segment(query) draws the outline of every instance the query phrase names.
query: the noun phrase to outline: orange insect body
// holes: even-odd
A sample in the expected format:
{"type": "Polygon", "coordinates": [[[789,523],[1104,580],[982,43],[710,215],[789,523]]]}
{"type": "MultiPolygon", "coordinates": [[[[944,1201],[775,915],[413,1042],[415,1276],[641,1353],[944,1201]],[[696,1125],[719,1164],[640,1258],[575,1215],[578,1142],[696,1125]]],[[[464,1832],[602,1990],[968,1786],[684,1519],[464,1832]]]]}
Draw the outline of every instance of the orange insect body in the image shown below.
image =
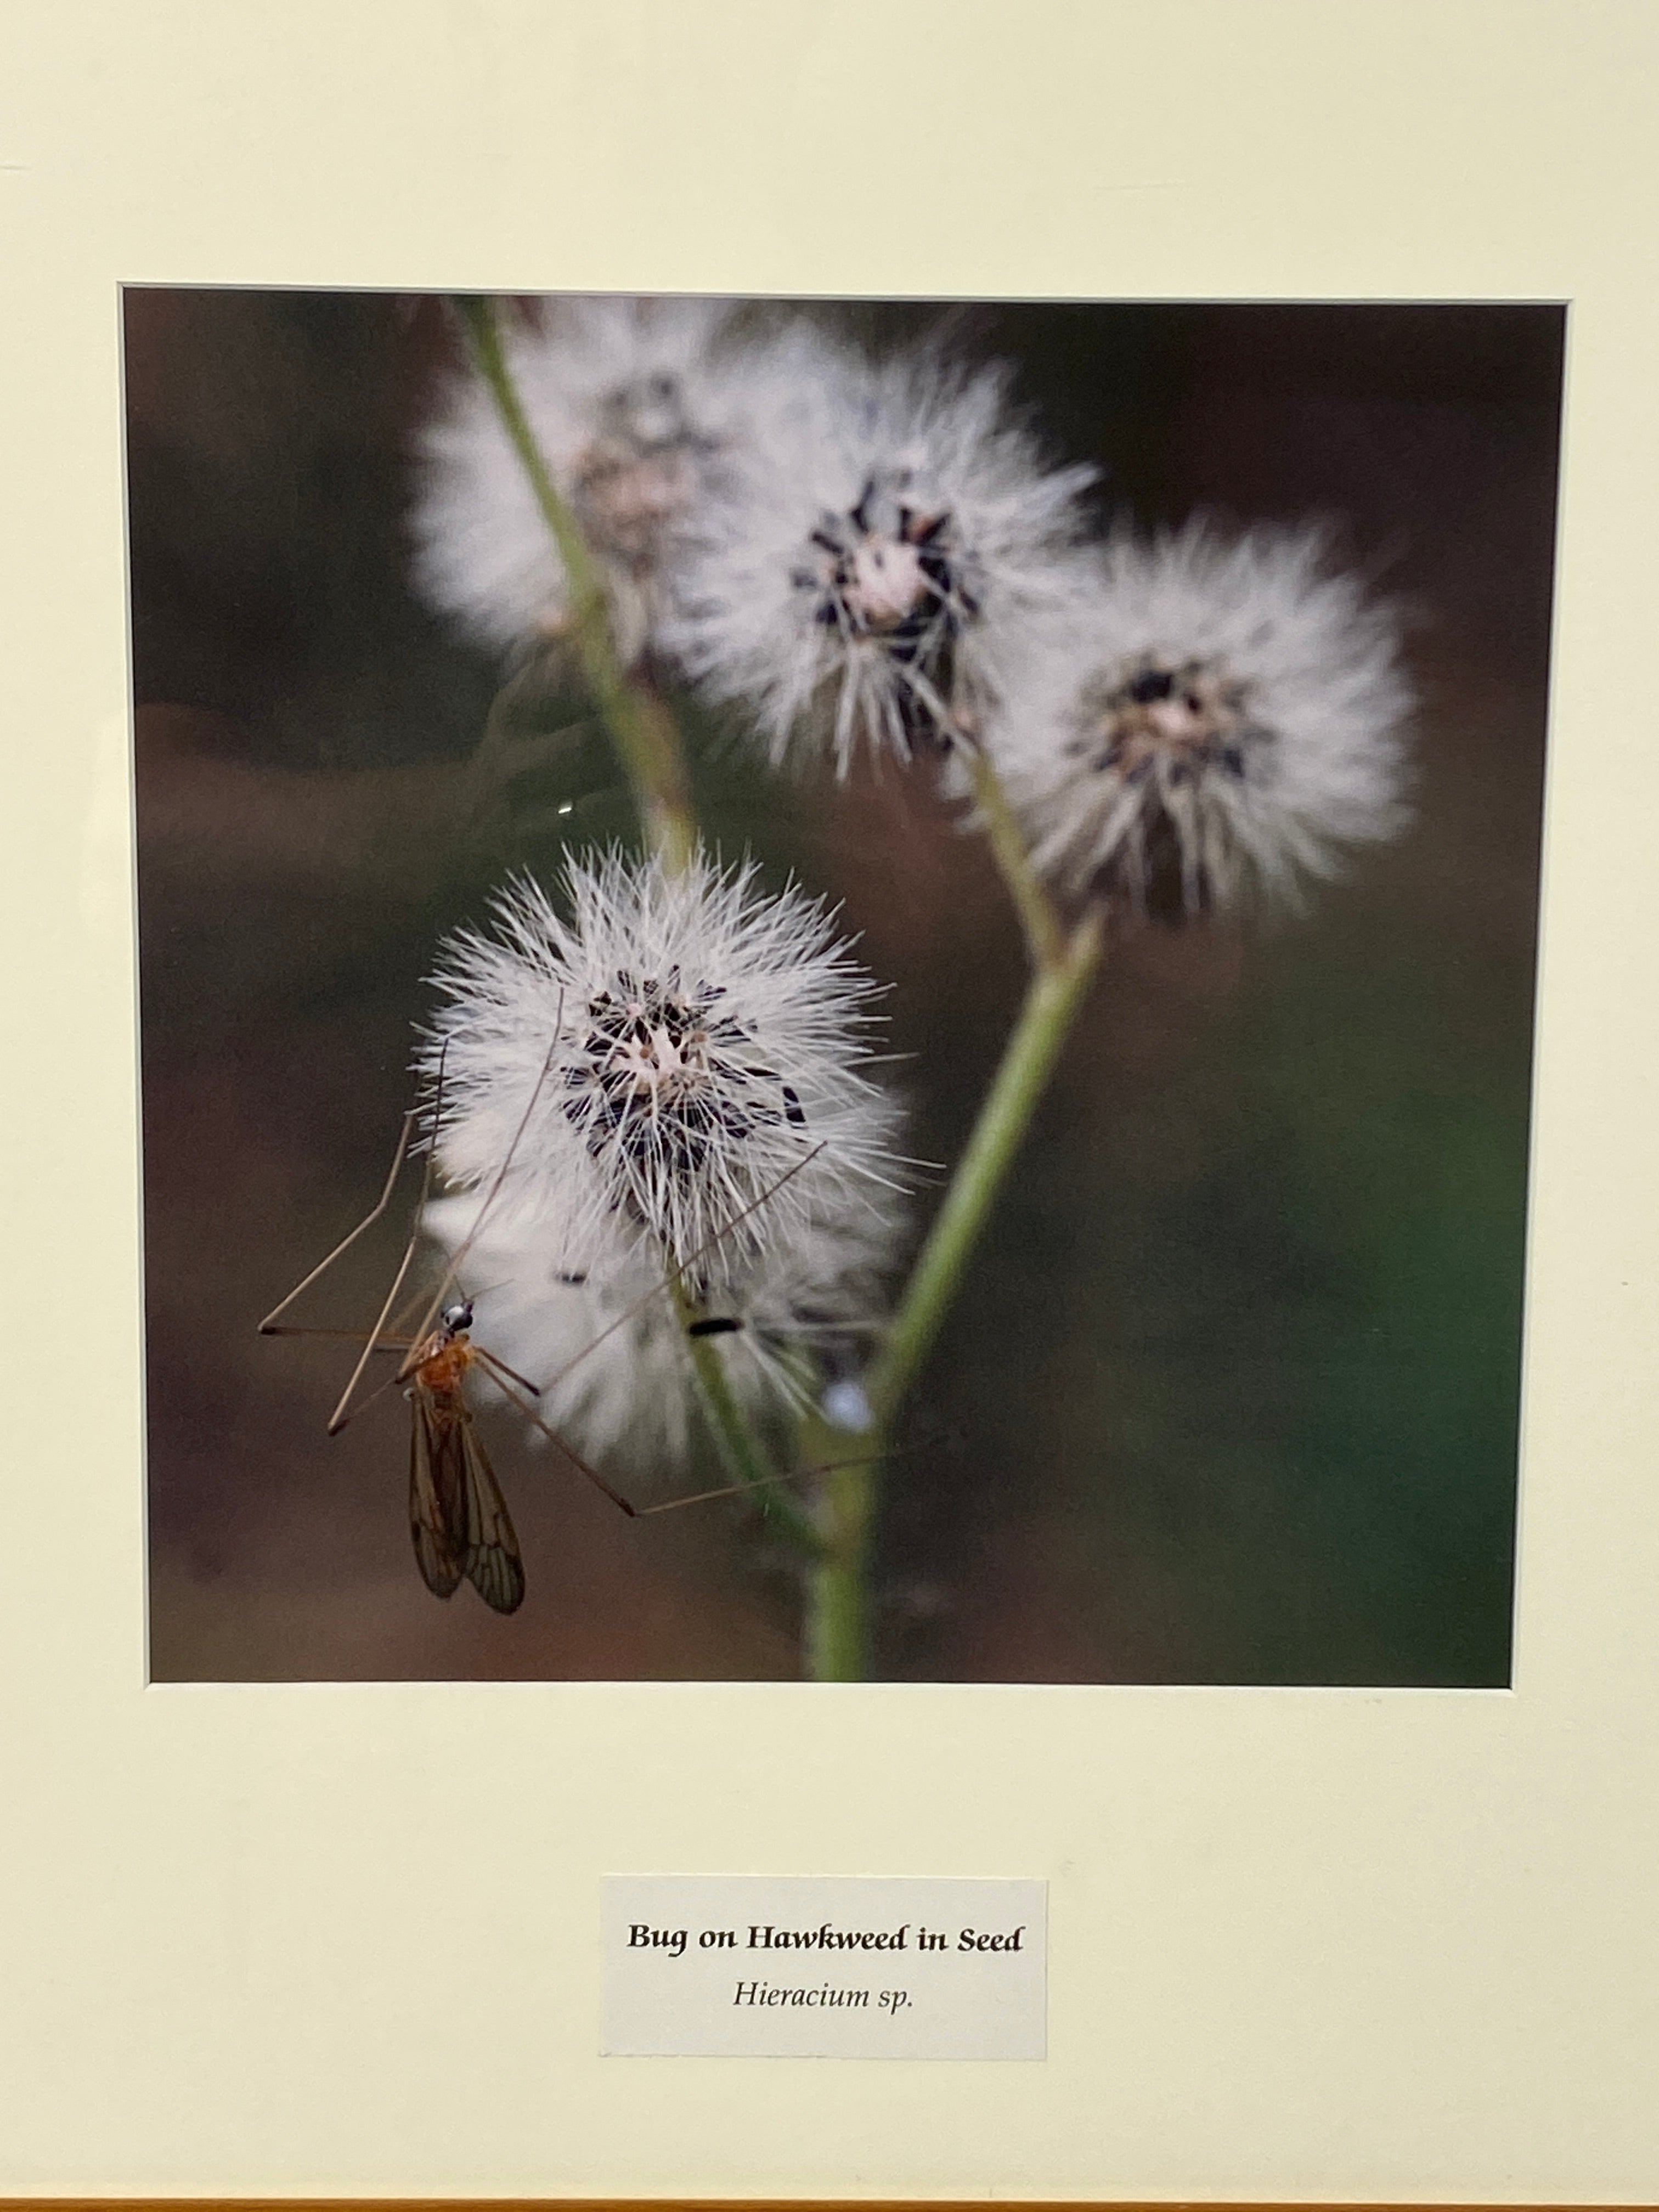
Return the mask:
{"type": "Polygon", "coordinates": [[[432,1333],[410,1357],[410,1376],[440,1401],[459,1397],[465,1376],[477,1358],[466,1332],[441,1328],[432,1333]]]}
{"type": "Polygon", "coordinates": [[[507,1509],[484,1450],[477,1440],[464,1393],[465,1376],[481,1357],[466,1334],[471,1317],[471,1303],[462,1300],[447,1311],[439,1328],[420,1341],[407,1357],[408,1390],[414,1415],[410,1467],[410,1523],[417,1564],[428,1587],[439,1597],[448,1598],[465,1577],[495,1610],[510,1613],[521,1602],[525,1587],[521,1557],[507,1509]]]}

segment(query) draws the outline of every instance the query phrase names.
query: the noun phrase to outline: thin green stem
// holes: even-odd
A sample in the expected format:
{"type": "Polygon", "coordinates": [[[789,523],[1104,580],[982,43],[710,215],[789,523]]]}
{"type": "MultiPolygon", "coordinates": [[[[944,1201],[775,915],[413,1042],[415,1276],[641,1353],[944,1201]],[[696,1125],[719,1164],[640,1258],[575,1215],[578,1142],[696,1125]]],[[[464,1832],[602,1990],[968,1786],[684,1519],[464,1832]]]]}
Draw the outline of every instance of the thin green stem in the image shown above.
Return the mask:
{"type": "Polygon", "coordinates": [[[1068,933],[1034,868],[1014,811],[988,757],[969,742],[963,749],[982,827],[1019,915],[1033,969],[1018,1019],[866,1386],[872,1415],[869,1427],[856,1435],[822,1430],[819,1452],[826,1460],[857,1458],[827,1478],[823,1522],[828,1555],[813,1572],[809,1590],[808,1652],[817,1680],[862,1680],[868,1666],[868,1556],[879,1491],[879,1461],[897,1410],[931,1352],[975,1244],[1101,958],[1104,936],[1100,916],[1090,915],[1068,933]]]}
{"type": "Polygon", "coordinates": [[[1063,942],[1056,961],[1032,975],[1018,1022],[866,1385],[872,1418],[869,1427],[854,1434],[819,1428],[814,1455],[832,1465],[837,1457],[860,1462],[837,1468],[826,1479],[823,1524],[825,1554],[810,1580],[807,1648],[814,1680],[865,1680],[868,1663],[868,1558],[879,1488],[879,1462],[893,1419],[933,1346],[976,1242],[1099,963],[1103,936],[1099,917],[1090,917],[1063,942]]]}
{"type": "Polygon", "coordinates": [[[803,1428],[802,1449],[809,1462],[831,1469],[823,1479],[821,1512],[823,1555],[812,1571],[808,1583],[805,1661],[810,1679],[821,1681],[857,1681],[867,1677],[869,1636],[868,1542],[880,1471],[881,1438],[872,1431],[856,1432],[836,1430],[816,1416],[803,1428]]]}
{"type": "Polygon", "coordinates": [[[1040,971],[1060,965],[1066,953],[1064,926],[1032,865],[1027,845],[1004,787],[988,756],[976,745],[968,742],[962,749],[981,822],[992,852],[1013,899],[1024,933],[1032,967],[1040,971]]]}
{"type": "Polygon", "coordinates": [[[479,374],[486,385],[553,538],[568,582],[571,629],[583,674],[603,715],[631,787],[647,843],[671,873],[683,872],[696,847],[696,829],[678,732],[661,698],[644,675],[625,669],[616,649],[603,576],[575,514],[554,481],[528,421],[507,356],[496,303],[488,297],[459,296],[453,303],[479,374]]]}
{"type": "Polygon", "coordinates": [[[689,1335],[690,1328],[704,1316],[678,1279],[672,1286],[674,1301],[690,1350],[711,1431],[729,1480],[754,1489],[757,1503],[768,1519],[812,1560],[822,1559],[825,1544],[810,1516],[777,1483],[776,1475],[737,1398],[713,1338],[689,1335]]]}
{"type": "Polygon", "coordinates": [[[969,1139],[915,1266],[866,1387],[877,1426],[889,1424],[930,1352],[972,1249],[1100,959],[1103,943],[1103,917],[1091,912],[1069,932],[1033,864],[1016,811],[988,755],[969,738],[961,746],[982,829],[1022,922],[1032,970],[1022,1009],[969,1139]]]}
{"type": "Polygon", "coordinates": [[[969,1140],[906,1288],[895,1321],[866,1385],[878,1424],[889,1422],[927,1358],[1008,1166],[1016,1152],[1101,957],[1103,934],[1098,916],[1091,915],[1071,933],[1055,963],[1033,975],[1017,1023],[969,1140]]]}

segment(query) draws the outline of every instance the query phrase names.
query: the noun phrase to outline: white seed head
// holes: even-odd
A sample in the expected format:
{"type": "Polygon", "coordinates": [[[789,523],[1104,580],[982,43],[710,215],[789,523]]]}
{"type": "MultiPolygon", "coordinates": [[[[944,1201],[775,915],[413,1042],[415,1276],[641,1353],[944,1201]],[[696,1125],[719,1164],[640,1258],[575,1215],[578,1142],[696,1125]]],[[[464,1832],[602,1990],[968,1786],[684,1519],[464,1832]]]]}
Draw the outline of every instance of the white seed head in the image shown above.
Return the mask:
{"type": "MultiPolygon", "coordinates": [[[[747,355],[732,343],[729,303],[690,298],[591,297],[543,302],[535,323],[507,334],[505,354],[532,430],[556,486],[571,505],[606,576],[624,658],[635,658],[662,616],[680,536],[746,416],[747,355]]],[[[568,582],[541,510],[486,387],[471,374],[455,383],[420,441],[420,485],[411,516],[417,584],[430,604],[490,647],[517,648],[557,630],[568,614],[568,582]]]]}
{"type": "Polygon", "coordinates": [[[495,931],[455,939],[437,980],[447,995],[423,1051],[428,1070],[443,1069],[439,1160],[452,1183],[485,1189],[511,1161],[497,1201],[500,1219],[556,1224],[567,1270],[613,1272],[616,1239],[643,1248],[647,1266],[693,1265],[717,1289],[762,1251],[882,1206],[895,1181],[896,1109],[867,1075],[876,985],[855,963],[824,907],[794,890],[765,895],[752,864],[723,871],[701,854],[682,875],[616,855],[566,869],[566,920],[534,881],[520,881],[495,900],[495,931]]]}
{"type": "Polygon", "coordinates": [[[1397,619],[1350,577],[1332,571],[1317,531],[1260,527],[1234,537],[1200,520],[1149,541],[1122,533],[1109,543],[1062,619],[1029,635],[998,714],[988,726],[987,745],[1030,836],[1036,865],[1071,895],[1105,896],[1127,912],[1182,915],[1227,906],[1249,889],[1294,902],[1302,880],[1333,874],[1346,848],[1389,838],[1404,825],[1405,722],[1413,698],[1401,661],[1397,619]]]}
{"type": "MultiPolygon", "coordinates": [[[[448,1253],[471,1238],[461,1281],[485,1286],[475,1295],[477,1338],[543,1390],[536,1411],[582,1452],[599,1458],[620,1450],[641,1459],[683,1459],[695,1424],[699,1390],[690,1341],[659,1261],[623,1234],[594,1238],[592,1223],[491,1212],[477,1229],[484,1194],[472,1191],[429,1205],[424,1225],[448,1253]]],[[[708,1345],[750,1419],[763,1424],[800,1410],[815,1397],[827,1372],[861,1361],[883,1312],[882,1288],[902,1222],[895,1205],[863,1202],[834,1222],[813,1221],[790,1239],[743,1251],[718,1290],[701,1279],[690,1285],[710,1318],[723,1325],[708,1345]]]]}
{"type": "Polygon", "coordinates": [[[1090,467],[1046,469],[1032,434],[1008,415],[1006,368],[958,371],[929,351],[876,367],[824,343],[798,343],[787,366],[793,389],[779,390],[692,530],[672,637],[681,662],[715,699],[744,703],[775,765],[828,756],[843,775],[861,746],[906,758],[973,723],[996,690],[1001,644],[1063,597],[1065,570],[1082,526],[1078,496],[1095,473],[1090,467]]]}

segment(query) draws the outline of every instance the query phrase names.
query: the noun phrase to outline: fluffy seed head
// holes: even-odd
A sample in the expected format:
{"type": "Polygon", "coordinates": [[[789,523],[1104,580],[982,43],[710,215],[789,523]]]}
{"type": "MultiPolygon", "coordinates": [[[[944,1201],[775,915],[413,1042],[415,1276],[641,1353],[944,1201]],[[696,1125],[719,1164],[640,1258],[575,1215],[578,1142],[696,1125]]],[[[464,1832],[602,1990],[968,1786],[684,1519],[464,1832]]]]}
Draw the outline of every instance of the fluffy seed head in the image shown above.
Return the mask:
{"type": "Polygon", "coordinates": [[[1106,896],[1121,909],[1173,918],[1230,904],[1249,886],[1294,902],[1301,879],[1331,875],[1345,847],[1389,838],[1405,823],[1403,723],[1412,703],[1394,617],[1328,564],[1317,532],[1259,528],[1233,538],[1202,520],[1151,540],[1117,536],[1060,622],[1028,636],[1019,670],[987,736],[991,755],[1027,828],[1036,863],[1070,894],[1106,896]]]}
{"type": "MultiPolygon", "coordinates": [[[[506,339],[507,359],[536,441],[556,483],[570,503],[606,575],[618,637],[628,659],[642,649],[665,609],[680,537],[745,416],[746,356],[732,343],[729,304],[690,298],[594,297],[544,301],[533,325],[516,327],[506,339]]],[[[539,507],[487,389],[471,374],[454,386],[420,441],[420,486],[411,517],[417,583],[429,602],[489,647],[517,647],[557,631],[568,611],[568,583],[539,507]]]]}
{"type": "MultiPolygon", "coordinates": [[[[476,1299],[477,1338],[544,1389],[538,1412],[580,1450],[596,1458],[623,1452],[631,1475],[653,1459],[683,1459],[693,1429],[699,1391],[689,1341],[658,1261],[623,1233],[594,1238],[592,1223],[491,1212],[477,1229],[484,1194],[475,1191],[440,1200],[427,1208],[427,1231],[450,1253],[471,1237],[463,1281],[484,1285],[476,1299]]],[[[709,1317],[726,1324],[709,1341],[734,1394],[751,1419],[764,1424],[802,1407],[838,1370],[858,1361],[882,1311],[882,1285],[901,1224],[898,1212],[883,1193],[830,1221],[811,1221],[800,1234],[739,1252],[720,1287],[696,1285],[709,1317]]]]}
{"type": "Polygon", "coordinates": [[[842,774],[861,745],[907,758],[972,724],[995,690],[1000,643],[1059,600],[1080,521],[1077,496],[1095,472],[1085,467],[1046,470],[1031,434],[1007,416],[1006,369],[957,372],[931,352],[875,367],[826,346],[797,348],[790,365],[793,389],[780,393],[693,530],[673,639],[681,660],[715,698],[744,704],[775,764],[830,754],[842,774]]]}
{"type": "Polygon", "coordinates": [[[701,855],[679,876],[615,855],[566,869],[567,921],[533,881],[518,882],[495,901],[495,931],[456,939],[437,979],[447,996],[423,1052],[429,1072],[443,1064],[439,1160],[452,1183],[488,1188],[511,1158],[497,1218],[556,1225],[566,1272],[615,1271],[615,1241],[644,1248],[647,1266],[691,1265],[715,1288],[763,1250],[877,1206],[893,1181],[894,1108],[866,1075],[874,983],[855,963],[824,908],[794,890],[764,895],[752,865],[724,871],[701,855]]]}

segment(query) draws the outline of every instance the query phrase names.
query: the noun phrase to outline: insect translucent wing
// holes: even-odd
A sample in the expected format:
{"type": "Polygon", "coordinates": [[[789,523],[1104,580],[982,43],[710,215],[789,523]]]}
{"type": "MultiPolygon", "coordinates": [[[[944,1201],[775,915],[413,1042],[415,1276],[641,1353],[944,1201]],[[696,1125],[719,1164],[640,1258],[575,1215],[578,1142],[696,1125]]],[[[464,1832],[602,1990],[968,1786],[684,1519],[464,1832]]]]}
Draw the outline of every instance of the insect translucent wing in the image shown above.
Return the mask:
{"type": "Polygon", "coordinates": [[[470,1416],[463,1409],[453,1430],[462,1463],[465,1503],[463,1570],[485,1601],[500,1613],[511,1613],[522,1603],[526,1585],[520,1548],[506,1504],[484,1450],[477,1439],[470,1416]]]}
{"type": "Polygon", "coordinates": [[[428,1589],[446,1600],[453,1595],[465,1571],[466,1487],[463,1452],[459,1442],[464,1425],[440,1418],[429,1394],[417,1384],[410,1389],[412,1426],[410,1510],[411,1531],[417,1565],[428,1589]]]}

